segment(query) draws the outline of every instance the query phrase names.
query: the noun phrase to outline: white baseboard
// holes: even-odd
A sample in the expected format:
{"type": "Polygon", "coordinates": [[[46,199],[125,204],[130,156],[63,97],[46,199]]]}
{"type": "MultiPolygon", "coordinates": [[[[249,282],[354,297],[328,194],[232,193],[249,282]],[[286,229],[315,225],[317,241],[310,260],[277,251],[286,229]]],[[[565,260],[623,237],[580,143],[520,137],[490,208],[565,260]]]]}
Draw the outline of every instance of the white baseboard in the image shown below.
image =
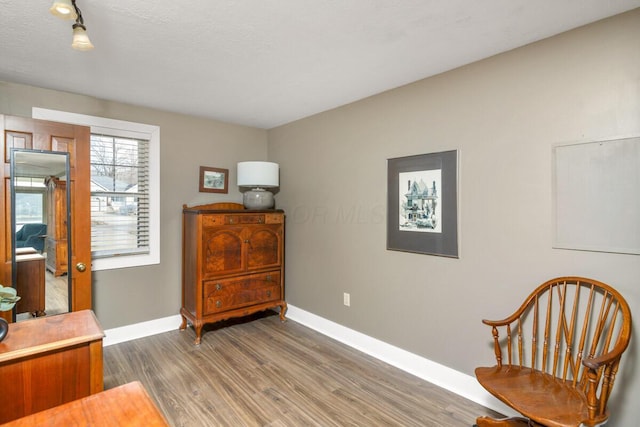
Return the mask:
{"type": "MultiPolygon", "coordinates": [[[[288,305],[287,316],[290,319],[384,362],[472,401],[508,416],[518,415],[488,393],[477,382],[475,378],[361,333],[291,305],[288,305]]],[[[107,346],[178,329],[181,322],[180,314],[158,319],[106,330],[103,345],[107,346]]]]}
{"type": "Polygon", "coordinates": [[[115,344],[166,332],[178,329],[181,323],[181,315],[175,315],[167,317],[139,323],[111,329],[105,330],[105,337],[103,340],[103,347],[115,344]]]}

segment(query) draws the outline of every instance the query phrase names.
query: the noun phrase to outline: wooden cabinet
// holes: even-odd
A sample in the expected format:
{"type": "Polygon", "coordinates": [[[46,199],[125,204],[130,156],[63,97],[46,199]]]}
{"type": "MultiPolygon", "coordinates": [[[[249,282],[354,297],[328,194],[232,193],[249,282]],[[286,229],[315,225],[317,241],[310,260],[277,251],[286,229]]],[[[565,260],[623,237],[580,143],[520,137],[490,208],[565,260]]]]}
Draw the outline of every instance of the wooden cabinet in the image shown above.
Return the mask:
{"type": "Polygon", "coordinates": [[[47,255],[46,267],[50,271],[57,277],[67,272],[67,214],[66,191],[66,182],[54,177],[49,177],[46,182],[47,186],[47,236],[45,239],[45,251],[47,255]]]}
{"type": "Polygon", "coordinates": [[[0,345],[0,388],[2,395],[2,404],[0,412],[0,423],[5,422],[103,391],[103,354],[102,341],[104,333],[92,311],[84,310],[75,312],[35,319],[11,324],[8,334],[0,345]]]}
{"type": "Polygon", "coordinates": [[[182,323],[179,329],[185,329],[188,321],[192,324],[196,333],[195,343],[200,344],[203,325],[234,317],[243,316],[271,308],[280,307],[280,317],[283,321],[287,305],[284,299],[284,212],[277,210],[256,211],[252,210],[225,210],[215,209],[216,205],[201,205],[183,209],[183,244],[182,323]]]}
{"type": "Polygon", "coordinates": [[[18,294],[21,298],[16,305],[16,313],[30,312],[34,317],[45,315],[45,257],[37,253],[18,255],[16,250],[16,289],[18,294]]]}

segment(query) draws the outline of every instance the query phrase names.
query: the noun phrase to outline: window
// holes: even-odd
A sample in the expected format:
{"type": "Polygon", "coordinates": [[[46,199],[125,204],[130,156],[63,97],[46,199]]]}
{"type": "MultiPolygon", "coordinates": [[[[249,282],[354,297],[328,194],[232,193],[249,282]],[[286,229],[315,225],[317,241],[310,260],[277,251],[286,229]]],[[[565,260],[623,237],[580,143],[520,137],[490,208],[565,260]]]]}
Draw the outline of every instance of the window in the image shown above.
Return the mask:
{"type": "Polygon", "coordinates": [[[92,255],[92,270],[100,270],[155,264],[160,262],[159,231],[159,127],[123,121],[37,108],[33,108],[33,118],[91,126],[91,205],[92,227],[91,239],[92,255]]]}
{"type": "Polygon", "coordinates": [[[91,239],[92,259],[128,254],[149,254],[149,196],[148,153],[149,141],[91,133],[91,216],[92,220],[91,239]]]}
{"type": "Polygon", "coordinates": [[[19,177],[16,179],[15,204],[16,226],[16,231],[20,230],[24,224],[31,223],[45,223],[44,217],[45,193],[45,187],[41,179],[37,180],[27,177],[19,177]]]}

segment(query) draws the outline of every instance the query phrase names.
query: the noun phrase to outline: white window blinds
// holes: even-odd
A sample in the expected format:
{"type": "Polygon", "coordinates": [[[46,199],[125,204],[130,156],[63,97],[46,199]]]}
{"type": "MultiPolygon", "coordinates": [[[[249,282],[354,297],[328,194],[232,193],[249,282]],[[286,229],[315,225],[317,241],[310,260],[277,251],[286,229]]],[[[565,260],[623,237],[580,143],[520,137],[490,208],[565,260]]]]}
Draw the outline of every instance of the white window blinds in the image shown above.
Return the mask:
{"type": "Polygon", "coordinates": [[[98,258],[149,253],[149,229],[150,225],[149,198],[149,141],[116,136],[91,133],[91,234],[92,258],[98,258]]]}

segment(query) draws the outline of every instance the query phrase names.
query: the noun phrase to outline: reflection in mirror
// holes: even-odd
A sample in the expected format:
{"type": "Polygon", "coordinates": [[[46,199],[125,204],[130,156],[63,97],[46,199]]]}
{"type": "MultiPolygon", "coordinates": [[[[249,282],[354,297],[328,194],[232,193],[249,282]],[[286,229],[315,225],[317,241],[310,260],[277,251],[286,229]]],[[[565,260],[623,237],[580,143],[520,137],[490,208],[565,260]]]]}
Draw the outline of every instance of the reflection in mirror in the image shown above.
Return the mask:
{"type": "Polygon", "coordinates": [[[12,267],[13,281],[21,299],[15,306],[15,320],[20,321],[42,316],[49,316],[69,311],[69,289],[70,279],[67,266],[70,255],[68,250],[69,232],[67,225],[69,219],[67,178],[69,169],[67,153],[40,151],[26,151],[14,150],[11,154],[11,185],[12,215],[13,257],[12,267]]]}

